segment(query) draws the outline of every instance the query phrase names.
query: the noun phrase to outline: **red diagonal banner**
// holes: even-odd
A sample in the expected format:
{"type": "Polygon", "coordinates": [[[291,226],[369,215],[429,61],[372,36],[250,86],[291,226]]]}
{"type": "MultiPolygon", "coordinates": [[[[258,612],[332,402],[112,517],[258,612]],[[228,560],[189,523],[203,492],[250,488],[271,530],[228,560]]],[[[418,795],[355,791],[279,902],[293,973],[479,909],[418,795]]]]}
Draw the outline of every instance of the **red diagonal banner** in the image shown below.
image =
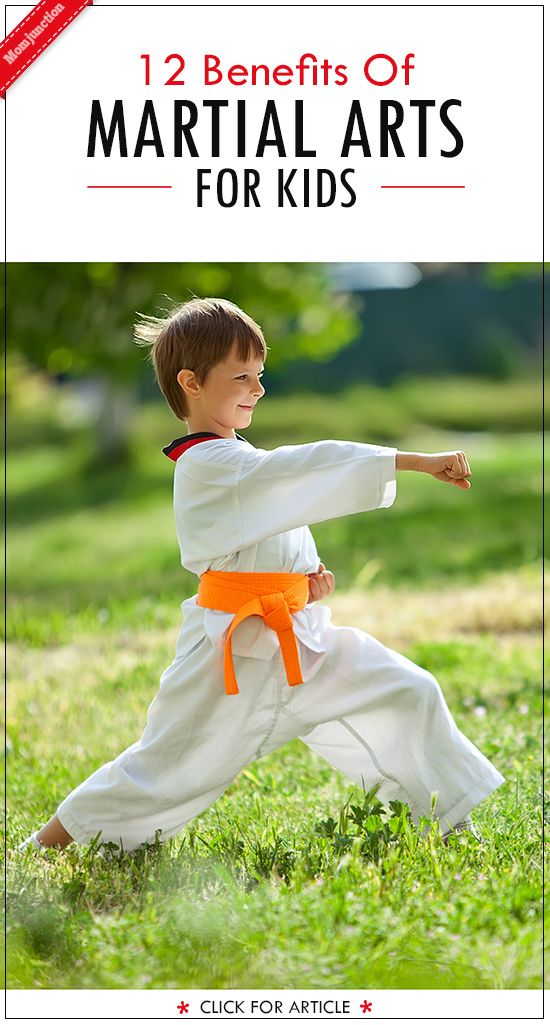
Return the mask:
{"type": "Polygon", "coordinates": [[[4,98],[7,89],[36,59],[78,15],[87,6],[91,6],[94,0],[61,0],[57,3],[53,0],[41,0],[28,15],[14,28],[0,45],[0,96],[4,98]]]}

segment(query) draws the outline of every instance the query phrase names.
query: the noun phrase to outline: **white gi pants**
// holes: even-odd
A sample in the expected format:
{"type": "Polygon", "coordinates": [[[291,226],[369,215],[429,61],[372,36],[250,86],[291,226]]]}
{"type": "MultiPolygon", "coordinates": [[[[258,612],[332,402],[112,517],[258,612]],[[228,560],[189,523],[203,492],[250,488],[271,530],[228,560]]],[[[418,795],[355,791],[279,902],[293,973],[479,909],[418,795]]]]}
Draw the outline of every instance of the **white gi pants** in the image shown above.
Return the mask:
{"type": "MultiPolygon", "coordinates": [[[[379,800],[399,799],[410,806],[414,822],[430,812],[432,793],[437,793],[436,813],[443,833],[504,782],[502,775],[456,727],[435,677],[358,628],[328,626],[328,652],[313,676],[298,686],[288,686],[280,649],[271,661],[233,656],[240,694],[228,697],[224,688],[222,651],[213,647],[206,636],[164,671],[158,692],[148,709],[147,725],[141,739],[92,774],[65,798],[56,811],[62,825],[77,842],[84,844],[100,831],[102,842],[114,841],[126,850],[134,850],[161,830],[161,840],[167,840],[220,797],[242,768],[296,737],[365,790],[380,782],[379,800]]],[[[307,654],[299,643],[301,660],[307,654]]]]}

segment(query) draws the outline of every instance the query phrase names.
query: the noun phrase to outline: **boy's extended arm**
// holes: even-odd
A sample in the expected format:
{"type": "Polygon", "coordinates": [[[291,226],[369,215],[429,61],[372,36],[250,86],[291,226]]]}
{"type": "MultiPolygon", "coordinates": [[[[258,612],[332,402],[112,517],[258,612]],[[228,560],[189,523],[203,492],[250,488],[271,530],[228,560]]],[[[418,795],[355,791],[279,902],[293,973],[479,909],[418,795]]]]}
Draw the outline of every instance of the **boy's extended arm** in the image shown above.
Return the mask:
{"type": "Polygon", "coordinates": [[[471,485],[467,479],[472,473],[465,453],[461,450],[435,453],[404,452],[396,451],[396,470],[412,470],[429,473],[437,479],[457,486],[463,489],[468,489],[471,485]]]}
{"type": "Polygon", "coordinates": [[[469,469],[465,456],[459,452],[434,454],[399,452],[395,448],[345,441],[328,440],[296,446],[282,446],[271,451],[249,448],[241,450],[240,443],[212,443],[212,447],[196,445],[176,465],[175,490],[175,511],[183,565],[237,551],[285,531],[342,516],[391,506],[396,496],[396,470],[412,469],[432,474],[437,478],[467,489],[469,469]]]}

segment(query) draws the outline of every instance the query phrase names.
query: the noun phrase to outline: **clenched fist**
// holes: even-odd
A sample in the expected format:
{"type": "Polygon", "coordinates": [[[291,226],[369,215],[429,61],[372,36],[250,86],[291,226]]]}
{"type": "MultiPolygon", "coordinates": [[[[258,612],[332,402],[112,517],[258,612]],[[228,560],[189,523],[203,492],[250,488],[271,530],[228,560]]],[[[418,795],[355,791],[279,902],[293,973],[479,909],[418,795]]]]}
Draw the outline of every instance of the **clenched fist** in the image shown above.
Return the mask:
{"type": "Polygon", "coordinates": [[[429,473],[439,480],[453,484],[463,489],[467,489],[471,487],[468,477],[472,474],[465,452],[457,451],[443,452],[423,455],[423,464],[421,468],[424,472],[429,473]]]}
{"type": "Polygon", "coordinates": [[[334,591],[335,582],[333,573],[325,568],[324,564],[320,563],[317,573],[308,574],[309,582],[309,602],[315,602],[325,597],[334,591]]]}

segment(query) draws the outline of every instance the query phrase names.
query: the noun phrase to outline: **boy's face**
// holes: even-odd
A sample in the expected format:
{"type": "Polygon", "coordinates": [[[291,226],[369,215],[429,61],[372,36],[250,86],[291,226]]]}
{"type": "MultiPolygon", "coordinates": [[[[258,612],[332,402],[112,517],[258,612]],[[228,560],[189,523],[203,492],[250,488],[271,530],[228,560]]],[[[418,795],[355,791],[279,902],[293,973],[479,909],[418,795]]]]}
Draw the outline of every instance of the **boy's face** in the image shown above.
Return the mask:
{"type": "Polygon", "coordinates": [[[234,346],[227,360],[213,367],[202,387],[197,384],[192,373],[186,370],[180,372],[178,379],[186,394],[189,410],[188,426],[192,432],[206,430],[229,436],[228,432],[246,428],[251,422],[254,406],[266,392],[260,381],[263,373],[263,360],[251,353],[248,360],[244,362],[239,359],[234,346]]]}

